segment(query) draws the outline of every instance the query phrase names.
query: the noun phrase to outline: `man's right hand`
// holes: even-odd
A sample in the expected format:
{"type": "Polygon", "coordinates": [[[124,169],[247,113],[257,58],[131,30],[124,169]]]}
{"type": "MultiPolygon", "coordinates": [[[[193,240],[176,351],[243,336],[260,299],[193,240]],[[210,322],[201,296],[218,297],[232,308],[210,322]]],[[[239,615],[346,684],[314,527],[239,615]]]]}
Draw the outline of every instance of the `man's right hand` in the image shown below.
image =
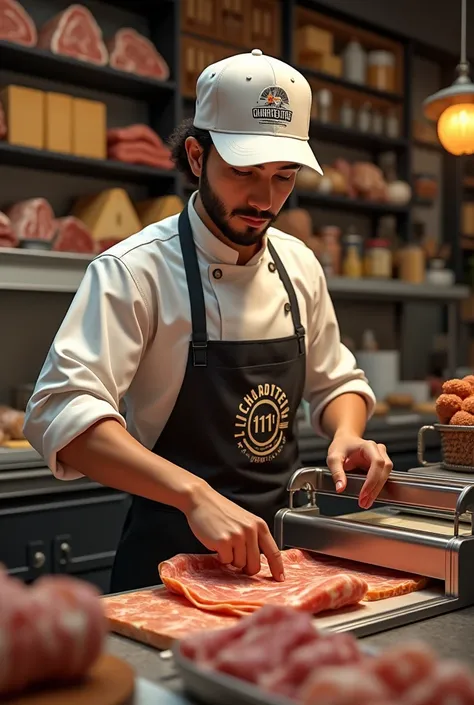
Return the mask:
{"type": "Polygon", "coordinates": [[[284,581],[284,571],[282,557],[266,523],[260,518],[245,510],[206,485],[198,490],[193,497],[191,506],[185,513],[189,526],[198,540],[209,550],[217,553],[221,562],[243,570],[247,575],[256,575],[261,567],[260,557],[262,552],[266,557],[272,574],[275,580],[284,581]]]}

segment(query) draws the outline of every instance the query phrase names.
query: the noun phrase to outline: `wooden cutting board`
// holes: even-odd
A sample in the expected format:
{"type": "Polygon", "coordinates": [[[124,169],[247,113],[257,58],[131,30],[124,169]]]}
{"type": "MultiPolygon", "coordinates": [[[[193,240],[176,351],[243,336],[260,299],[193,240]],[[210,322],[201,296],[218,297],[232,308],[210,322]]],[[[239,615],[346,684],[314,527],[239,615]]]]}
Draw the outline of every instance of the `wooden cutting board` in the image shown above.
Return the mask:
{"type": "Polygon", "coordinates": [[[87,678],[79,684],[38,689],[8,700],[8,705],[126,705],[132,701],[135,688],[135,673],[128,663],[112,655],[104,654],[98,660],[91,670],[87,678]]]}

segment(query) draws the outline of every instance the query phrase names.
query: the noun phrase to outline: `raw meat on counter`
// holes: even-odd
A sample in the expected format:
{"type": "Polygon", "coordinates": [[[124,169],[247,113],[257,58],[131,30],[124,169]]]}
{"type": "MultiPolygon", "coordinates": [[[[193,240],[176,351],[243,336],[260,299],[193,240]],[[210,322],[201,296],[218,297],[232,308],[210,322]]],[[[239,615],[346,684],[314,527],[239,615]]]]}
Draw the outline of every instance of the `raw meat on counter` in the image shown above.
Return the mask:
{"type": "Polygon", "coordinates": [[[328,610],[333,610],[365,600],[377,600],[408,593],[420,589],[426,585],[426,579],[397,572],[333,558],[321,555],[314,556],[298,549],[290,549],[282,552],[286,580],[280,583],[273,580],[266,558],[262,557],[262,568],[256,576],[249,576],[230,566],[223,566],[215,555],[181,554],[159,564],[159,573],[164,585],[171,591],[183,595],[193,604],[203,610],[239,616],[247,615],[270,603],[288,605],[314,614],[328,610]]]}
{"type": "Polygon", "coordinates": [[[104,608],[111,630],[121,635],[138,641],[159,649],[169,648],[174,641],[194,632],[205,630],[214,630],[234,625],[238,622],[238,618],[206,612],[198,609],[188,602],[184,597],[173,594],[162,588],[151,588],[142,590],[103,597],[104,608]]]}
{"type": "Polygon", "coordinates": [[[84,223],[74,216],[67,216],[65,217],[56,219],[56,233],[54,237],[52,249],[56,251],[85,254],[91,254],[95,253],[95,244],[90,232],[84,223]]]}
{"type": "Polygon", "coordinates": [[[131,28],[123,28],[118,30],[112,39],[107,43],[110,57],[110,64],[113,68],[139,75],[154,78],[161,81],[167,80],[170,74],[168,66],[164,59],[150,40],[131,28]]]}
{"type": "Polygon", "coordinates": [[[13,229],[11,222],[8,216],[0,210],[0,247],[4,247],[13,248],[18,246],[19,240],[13,229]]]}
{"type": "Polygon", "coordinates": [[[74,682],[83,678],[101,654],[107,632],[107,624],[98,590],[90,584],[69,576],[45,576],[40,578],[31,586],[27,586],[19,578],[10,577],[4,569],[0,569],[0,632],[2,636],[0,664],[0,696],[18,694],[32,687],[47,683],[59,682],[63,683],[74,682]]]}
{"type": "Polygon", "coordinates": [[[135,164],[142,164],[163,169],[174,169],[174,164],[171,159],[170,150],[163,142],[157,133],[145,124],[134,124],[123,128],[112,128],[107,131],[108,158],[110,159],[135,164]]]}
{"type": "Polygon", "coordinates": [[[253,615],[243,618],[237,625],[212,631],[196,632],[182,639],[179,645],[180,653],[206,672],[215,671],[252,684],[265,693],[281,696],[302,705],[453,705],[474,705],[474,677],[467,667],[450,660],[442,660],[426,645],[420,642],[397,644],[379,654],[370,655],[363,650],[356,638],[349,633],[325,633],[314,627],[310,615],[283,606],[265,606],[253,615]]]}
{"type": "Polygon", "coordinates": [[[38,39],[38,46],[47,49],[56,54],[70,57],[101,66],[108,65],[108,52],[104,42],[101,28],[90,11],[85,6],[78,4],[72,4],[64,10],[56,15],[41,28],[38,39]]]}
{"type": "Polygon", "coordinates": [[[40,197],[18,202],[6,210],[6,214],[10,219],[15,236],[20,240],[31,239],[38,239],[51,241],[55,232],[55,219],[53,209],[46,199],[40,197]]]}
{"type": "Polygon", "coordinates": [[[37,32],[35,24],[30,16],[21,4],[15,0],[0,0],[0,40],[6,40],[10,42],[27,46],[35,46],[37,42],[37,32]]]}

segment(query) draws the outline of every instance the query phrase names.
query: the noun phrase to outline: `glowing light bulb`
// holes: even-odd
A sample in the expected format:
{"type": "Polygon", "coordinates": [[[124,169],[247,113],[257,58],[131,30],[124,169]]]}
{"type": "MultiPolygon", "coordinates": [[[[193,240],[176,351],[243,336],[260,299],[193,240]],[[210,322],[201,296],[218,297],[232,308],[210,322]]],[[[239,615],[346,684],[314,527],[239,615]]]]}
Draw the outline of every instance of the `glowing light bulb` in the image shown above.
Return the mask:
{"type": "Polygon", "coordinates": [[[437,127],[438,136],[443,147],[452,154],[457,156],[465,154],[469,155],[474,153],[474,103],[460,103],[449,107],[442,113],[439,119],[437,127]]]}

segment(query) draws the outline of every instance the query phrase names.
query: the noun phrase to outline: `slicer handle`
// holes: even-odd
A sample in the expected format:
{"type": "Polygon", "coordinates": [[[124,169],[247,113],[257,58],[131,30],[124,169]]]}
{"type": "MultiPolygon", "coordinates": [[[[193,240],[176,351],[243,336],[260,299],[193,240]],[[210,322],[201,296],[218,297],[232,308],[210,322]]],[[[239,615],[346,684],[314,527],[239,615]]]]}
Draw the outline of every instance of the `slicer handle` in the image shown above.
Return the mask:
{"type": "Polygon", "coordinates": [[[429,462],[424,459],[425,447],[425,442],[424,438],[427,431],[437,431],[433,425],[425,425],[419,429],[417,443],[417,454],[418,462],[423,466],[434,466],[439,464],[436,462],[429,462]]]}

